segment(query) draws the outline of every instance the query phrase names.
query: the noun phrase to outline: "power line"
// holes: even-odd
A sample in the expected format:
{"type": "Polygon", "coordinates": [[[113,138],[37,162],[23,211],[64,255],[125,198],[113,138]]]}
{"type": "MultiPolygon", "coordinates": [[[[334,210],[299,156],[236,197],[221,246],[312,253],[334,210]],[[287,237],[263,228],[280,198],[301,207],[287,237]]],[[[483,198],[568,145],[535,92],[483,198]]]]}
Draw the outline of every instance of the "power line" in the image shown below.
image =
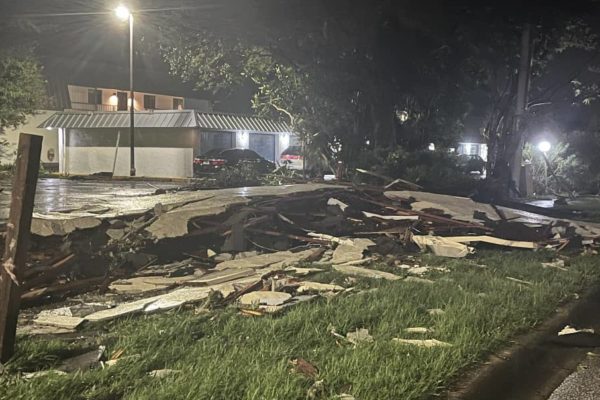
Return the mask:
{"type": "MultiPolygon", "coordinates": [[[[36,18],[55,17],[78,16],[108,15],[114,13],[113,11],[101,11],[97,12],[76,12],[54,13],[39,13],[17,14],[13,17],[20,18],[36,18]]],[[[175,11],[198,10],[204,10],[213,9],[217,6],[204,5],[204,6],[171,7],[163,8],[142,9],[133,11],[134,14],[160,12],[175,11]]]]}

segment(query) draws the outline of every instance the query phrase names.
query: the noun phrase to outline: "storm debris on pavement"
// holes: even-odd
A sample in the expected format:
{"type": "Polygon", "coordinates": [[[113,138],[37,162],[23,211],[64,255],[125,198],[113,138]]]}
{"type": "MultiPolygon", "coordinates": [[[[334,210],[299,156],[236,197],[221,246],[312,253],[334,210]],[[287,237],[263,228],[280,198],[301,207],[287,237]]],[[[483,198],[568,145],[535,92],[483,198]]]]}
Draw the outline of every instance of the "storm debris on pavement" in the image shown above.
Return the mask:
{"type": "MultiPolygon", "coordinates": [[[[79,294],[96,291],[100,296],[112,296],[112,307],[82,309],[76,314],[41,314],[26,321],[34,326],[20,331],[27,332],[61,330],[72,331],[87,323],[111,320],[126,315],[151,313],[208,301],[216,295],[222,304],[237,304],[243,314],[255,316],[276,312],[318,297],[330,297],[351,291],[337,283],[312,281],[308,276],[333,271],[352,277],[433,284],[430,273],[447,272],[445,268],[416,265],[409,253],[428,251],[439,257],[467,258],[480,246],[499,246],[530,251],[545,247],[560,252],[563,248],[578,246],[595,251],[600,233],[600,225],[552,218],[518,210],[478,203],[470,199],[424,192],[398,181],[393,186],[410,187],[414,191],[391,191],[375,186],[355,187],[311,184],[231,190],[185,191],[139,198],[136,210],[84,210],[36,215],[33,227],[33,249],[20,282],[24,305],[40,305],[73,298],[79,294]],[[391,269],[373,267],[387,264],[391,269]]],[[[542,264],[544,268],[565,269],[563,259],[542,264]]],[[[531,282],[510,278],[515,283],[528,286],[531,282]]]]}

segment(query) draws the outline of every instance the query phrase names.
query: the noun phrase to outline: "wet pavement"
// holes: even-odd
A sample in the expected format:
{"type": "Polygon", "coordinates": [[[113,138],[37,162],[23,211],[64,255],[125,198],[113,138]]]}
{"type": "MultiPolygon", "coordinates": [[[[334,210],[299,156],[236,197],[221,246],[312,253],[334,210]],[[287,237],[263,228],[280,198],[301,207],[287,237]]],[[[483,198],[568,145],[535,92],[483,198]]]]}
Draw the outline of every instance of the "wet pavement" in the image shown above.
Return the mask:
{"type": "MultiPolygon", "coordinates": [[[[120,181],[89,181],[49,178],[43,178],[38,180],[34,212],[42,214],[47,214],[53,212],[62,212],[73,210],[110,208],[116,203],[122,204],[133,203],[141,196],[152,195],[158,188],[167,189],[178,187],[181,183],[172,182],[120,181]]],[[[3,190],[0,194],[0,222],[8,218],[11,195],[11,183],[9,178],[1,178],[0,186],[3,190]]]]}

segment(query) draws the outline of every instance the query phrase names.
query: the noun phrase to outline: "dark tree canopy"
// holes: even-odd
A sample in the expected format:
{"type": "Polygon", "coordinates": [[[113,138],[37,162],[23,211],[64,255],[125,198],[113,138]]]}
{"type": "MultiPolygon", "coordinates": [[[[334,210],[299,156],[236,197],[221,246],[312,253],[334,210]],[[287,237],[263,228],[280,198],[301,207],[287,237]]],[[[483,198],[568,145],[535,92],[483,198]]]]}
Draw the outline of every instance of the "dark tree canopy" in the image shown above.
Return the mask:
{"type": "Polygon", "coordinates": [[[44,104],[45,98],[45,85],[41,75],[40,68],[36,60],[30,55],[17,54],[4,52],[0,54],[0,133],[4,128],[11,127],[16,127],[25,122],[27,116],[35,113],[44,104]]]}

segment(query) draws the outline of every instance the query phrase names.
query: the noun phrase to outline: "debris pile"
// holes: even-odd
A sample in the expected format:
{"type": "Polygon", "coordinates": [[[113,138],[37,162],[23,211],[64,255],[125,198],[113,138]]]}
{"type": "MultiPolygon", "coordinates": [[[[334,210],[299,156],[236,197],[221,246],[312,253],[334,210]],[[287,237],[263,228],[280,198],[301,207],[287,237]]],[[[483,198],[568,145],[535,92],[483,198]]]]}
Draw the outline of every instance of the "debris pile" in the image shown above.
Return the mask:
{"type": "MultiPolygon", "coordinates": [[[[37,315],[36,325],[75,329],[86,321],[103,321],[134,313],[150,313],[190,304],[236,303],[244,315],[257,315],[278,312],[290,306],[322,296],[332,296],[348,290],[336,284],[310,281],[310,275],[331,269],[348,276],[392,280],[405,279],[427,284],[434,282],[421,277],[430,267],[405,263],[407,254],[424,250],[443,257],[465,257],[474,252],[474,246],[498,246],[531,250],[547,248],[559,251],[567,247],[593,247],[600,234],[600,225],[551,218],[523,211],[474,202],[470,199],[416,191],[387,191],[383,188],[318,185],[295,185],[287,189],[262,187],[251,193],[224,191],[184,193],[161,204],[161,195],[155,196],[154,203],[131,214],[75,215],[48,216],[37,220],[32,229],[36,233],[30,265],[22,277],[23,302],[31,304],[61,300],[78,293],[94,290],[114,295],[112,304],[103,303],[84,310],[67,308],[53,314],[37,315]],[[371,268],[376,262],[394,266],[393,273],[371,268]]],[[[564,261],[543,266],[564,269],[564,261]]],[[[445,345],[431,342],[411,343],[424,346],[445,345]]],[[[144,199],[147,206],[152,200],[144,199]]]]}

